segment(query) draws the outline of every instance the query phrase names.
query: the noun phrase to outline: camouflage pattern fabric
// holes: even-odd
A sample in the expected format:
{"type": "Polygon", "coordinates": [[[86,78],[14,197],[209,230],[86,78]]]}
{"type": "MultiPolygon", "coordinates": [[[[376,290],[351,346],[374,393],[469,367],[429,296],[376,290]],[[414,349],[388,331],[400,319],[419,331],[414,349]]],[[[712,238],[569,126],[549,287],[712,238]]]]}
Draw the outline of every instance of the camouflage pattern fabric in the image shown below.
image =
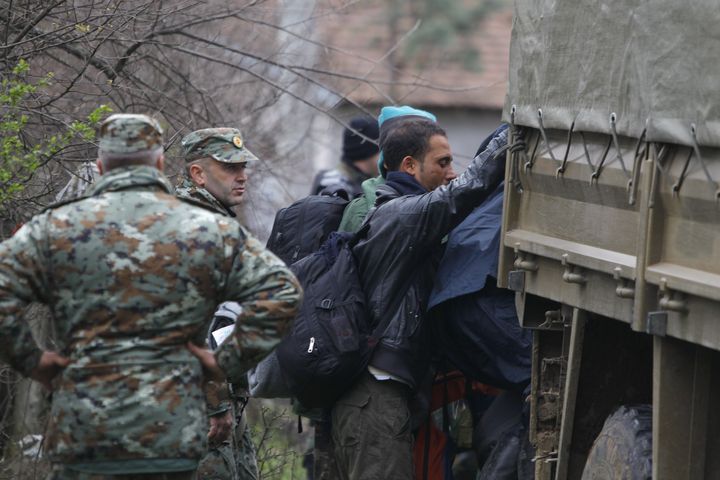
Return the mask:
{"type": "Polygon", "coordinates": [[[238,477],[237,468],[233,445],[234,441],[231,435],[231,439],[227,440],[217,447],[210,449],[200,462],[197,472],[197,480],[236,480],[238,477]]]}
{"type": "Polygon", "coordinates": [[[210,449],[207,455],[201,460],[197,472],[197,480],[258,480],[258,471],[255,448],[250,434],[250,430],[245,420],[236,423],[230,438],[218,447],[210,449]]]}
{"type": "Polygon", "coordinates": [[[313,480],[336,480],[340,478],[337,463],[335,459],[335,454],[334,447],[332,442],[331,425],[329,418],[318,422],[314,422],[315,433],[314,438],[315,443],[313,453],[313,480]]]}
{"type": "Polygon", "coordinates": [[[227,382],[216,382],[212,381],[205,384],[205,391],[208,416],[211,416],[224,413],[232,408],[228,386],[227,382]]]}
{"type": "Polygon", "coordinates": [[[234,213],[228,209],[208,191],[204,188],[196,186],[191,180],[186,177],[182,177],[175,189],[175,194],[179,197],[190,202],[197,203],[217,213],[234,217],[234,213]]]}
{"type": "MultiPolygon", "coordinates": [[[[208,452],[202,459],[198,468],[198,480],[257,480],[258,473],[254,447],[247,424],[243,418],[237,422],[237,411],[234,416],[235,424],[230,439],[216,448],[210,448],[208,452]]],[[[235,216],[229,211],[207,190],[194,184],[190,179],[183,177],[176,187],[175,193],[180,198],[200,204],[218,213],[235,216]]],[[[212,414],[220,414],[233,407],[230,403],[219,403],[213,406],[213,399],[208,397],[208,411],[212,414]]],[[[235,410],[241,408],[236,401],[235,410]]]]}
{"type": "Polygon", "coordinates": [[[232,299],[244,307],[233,335],[220,346],[215,357],[230,379],[239,379],[277,343],[296,310],[300,295],[296,280],[284,264],[264,248],[235,221],[184,202],[171,194],[171,185],[161,173],[152,167],[130,167],[113,170],[104,175],[86,198],[46,211],[32,219],[11,238],[0,244],[0,359],[26,375],[36,366],[41,353],[21,315],[28,302],[39,301],[50,306],[55,320],[61,352],[73,363],[56,378],[45,448],[52,462],[66,464],[139,459],[198,459],[206,452],[207,423],[200,364],[184,345],[190,340],[203,344],[208,323],[218,303],[232,299]]]}
{"type": "Polygon", "coordinates": [[[71,470],[61,465],[55,465],[46,480],[198,480],[194,471],[150,474],[129,474],[111,475],[87,473],[79,472],[71,470]]]}
{"type": "Polygon", "coordinates": [[[198,130],[189,134],[182,139],[181,144],[184,150],[184,157],[187,163],[202,158],[210,157],[217,161],[225,163],[241,163],[255,161],[259,160],[256,156],[246,148],[240,130],[233,128],[207,128],[209,129],[198,130]]]}
{"type": "Polygon", "coordinates": [[[235,456],[238,475],[238,480],[258,480],[259,476],[256,451],[251,435],[250,428],[246,422],[241,422],[236,426],[235,433],[235,456]]]}
{"type": "Polygon", "coordinates": [[[98,133],[98,146],[100,150],[107,153],[122,154],[127,154],[158,149],[163,146],[162,135],[162,130],[157,121],[147,115],[131,114],[115,114],[110,116],[100,125],[98,133]]]}

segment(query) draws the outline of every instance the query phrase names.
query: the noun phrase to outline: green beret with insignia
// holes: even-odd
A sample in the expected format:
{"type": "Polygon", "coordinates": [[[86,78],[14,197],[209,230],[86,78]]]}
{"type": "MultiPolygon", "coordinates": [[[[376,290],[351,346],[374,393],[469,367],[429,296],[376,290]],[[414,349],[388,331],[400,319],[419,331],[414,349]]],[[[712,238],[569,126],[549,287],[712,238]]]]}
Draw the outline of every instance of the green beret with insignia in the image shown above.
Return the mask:
{"type": "Polygon", "coordinates": [[[192,132],[183,138],[181,143],[184,150],[184,157],[186,162],[190,162],[201,158],[210,157],[217,161],[225,163],[241,163],[259,160],[256,156],[246,148],[240,130],[233,128],[209,128],[192,132]]]}
{"type": "Polygon", "coordinates": [[[103,121],[98,130],[98,147],[102,152],[114,154],[130,154],[145,151],[154,150],[163,146],[162,129],[157,121],[149,116],[141,114],[113,114],[103,121]]]}

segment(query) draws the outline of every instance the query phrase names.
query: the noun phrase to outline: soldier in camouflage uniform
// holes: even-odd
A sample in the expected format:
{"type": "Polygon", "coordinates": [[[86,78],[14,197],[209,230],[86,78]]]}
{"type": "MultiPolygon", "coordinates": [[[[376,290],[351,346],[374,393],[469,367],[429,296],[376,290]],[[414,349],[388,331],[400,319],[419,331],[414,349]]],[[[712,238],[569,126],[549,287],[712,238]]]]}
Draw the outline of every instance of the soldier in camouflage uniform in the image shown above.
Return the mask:
{"type": "MultiPolygon", "coordinates": [[[[257,161],[257,157],[245,147],[240,131],[233,128],[210,128],[192,132],[181,140],[186,164],[185,174],[180,183],[176,188],[176,193],[179,197],[199,202],[218,213],[235,217],[232,207],[239,204],[245,191],[247,179],[246,169],[247,163],[257,161]]],[[[233,433],[229,439],[217,445],[212,445],[208,454],[201,462],[198,471],[198,480],[258,480],[258,471],[255,450],[247,423],[242,413],[247,400],[247,393],[244,385],[228,385],[231,393],[232,401],[221,404],[219,408],[208,412],[211,417],[218,418],[218,423],[229,421],[233,428],[233,433]]]]}
{"type": "Polygon", "coordinates": [[[233,207],[241,203],[241,198],[245,192],[247,179],[246,169],[248,162],[253,162],[259,159],[246,148],[239,130],[234,128],[209,128],[192,132],[183,138],[181,143],[184,150],[184,158],[186,163],[185,174],[180,183],[176,188],[176,194],[182,198],[192,199],[201,203],[219,213],[234,217],[233,207]]]}
{"type": "Polygon", "coordinates": [[[100,126],[98,167],[103,175],[84,198],[52,208],[31,219],[11,238],[0,244],[0,361],[53,389],[50,418],[44,448],[52,463],[51,479],[191,479],[207,447],[208,424],[202,383],[212,371],[215,382],[238,380],[278,342],[285,327],[294,315],[300,295],[299,286],[287,267],[233,220],[178,199],[161,171],[163,164],[161,129],[152,118],[142,115],[112,115],[100,126]],[[24,308],[34,300],[50,306],[60,342],[58,353],[40,350],[22,316],[24,308]],[[203,345],[208,324],[217,305],[230,299],[243,307],[233,333],[213,354],[194,345],[203,345]]]}

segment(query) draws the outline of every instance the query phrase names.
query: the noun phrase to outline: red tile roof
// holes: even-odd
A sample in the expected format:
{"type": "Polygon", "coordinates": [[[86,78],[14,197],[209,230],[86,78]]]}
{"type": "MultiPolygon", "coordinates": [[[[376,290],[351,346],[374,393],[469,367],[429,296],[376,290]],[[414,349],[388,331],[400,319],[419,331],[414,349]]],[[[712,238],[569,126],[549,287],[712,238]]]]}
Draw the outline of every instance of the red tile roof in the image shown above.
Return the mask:
{"type": "MultiPolygon", "coordinates": [[[[502,109],[506,90],[512,12],[505,7],[492,11],[483,18],[465,35],[456,37],[451,49],[461,44],[478,51],[479,69],[475,69],[452,57],[447,49],[434,48],[419,53],[415,58],[422,57],[423,65],[418,62],[406,62],[393,72],[389,66],[393,53],[387,54],[393,45],[387,14],[387,4],[380,0],[351,3],[349,7],[319,16],[316,24],[320,31],[319,37],[325,45],[324,68],[353,78],[322,78],[332,84],[336,92],[350,101],[366,105],[374,105],[392,103],[431,107],[502,109]],[[372,83],[362,82],[363,77],[372,83]]],[[[412,38],[415,22],[408,13],[398,21],[398,37],[412,38]]],[[[402,57],[407,49],[407,39],[396,48],[394,55],[402,57]]]]}

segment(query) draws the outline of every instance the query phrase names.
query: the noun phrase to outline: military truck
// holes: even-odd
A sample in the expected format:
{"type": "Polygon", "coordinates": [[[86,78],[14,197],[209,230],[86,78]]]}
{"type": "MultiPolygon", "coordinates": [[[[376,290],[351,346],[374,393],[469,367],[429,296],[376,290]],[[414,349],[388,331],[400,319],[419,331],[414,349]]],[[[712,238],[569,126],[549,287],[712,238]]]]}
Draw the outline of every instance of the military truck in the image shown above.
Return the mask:
{"type": "Polygon", "coordinates": [[[536,447],[535,472],[538,479],[624,479],[691,480],[720,478],[720,236],[720,9],[711,1],[639,0],[516,0],[514,13],[508,91],[503,120],[511,125],[511,142],[525,142],[525,149],[508,156],[498,283],[515,291],[521,325],[534,331],[533,366],[530,402],[530,442],[536,447]]]}

